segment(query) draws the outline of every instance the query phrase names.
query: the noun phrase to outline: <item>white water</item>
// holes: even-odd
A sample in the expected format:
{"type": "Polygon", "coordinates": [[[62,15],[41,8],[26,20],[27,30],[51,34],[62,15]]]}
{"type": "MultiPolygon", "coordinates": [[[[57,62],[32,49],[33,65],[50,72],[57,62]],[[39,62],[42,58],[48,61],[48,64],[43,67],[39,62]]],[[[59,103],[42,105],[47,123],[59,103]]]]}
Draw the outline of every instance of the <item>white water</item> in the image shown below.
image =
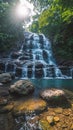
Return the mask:
{"type": "MultiPolygon", "coordinates": [[[[42,34],[39,35],[34,33],[25,33],[24,35],[24,39],[25,39],[20,49],[17,53],[17,58],[13,57],[16,59],[11,58],[12,61],[13,59],[14,64],[16,64],[14,68],[13,72],[16,73],[16,67],[21,67],[22,72],[21,76],[22,74],[21,78],[24,79],[30,78],[35,79],[36,77],[39,78],[43,78],[47,79],[48,77],[48,79],[53,78],[69,78],[65,76],[64,76],[61,71],[58,67],[53,57],[53,55],[50,41],[42,34]],[[30,69],[31,71],[32,72],[30,77],[29,78],[30,73],[30,69]],[[15,63],[16,61],[17,63],[17,64],[15,63]]],[[[7,63],[6,61],[5,68],[5,72],[7,72],[8,61],[7,63]]],[[[71,68],[70,72],[70,76],[68,77],[72,78],[72,75],[73,71],[71,68]]],[[[12,56],[12,52],[10,56],[10,57],[12,56]]]]}
{"type": "MultiPolygon", "coordinates": [[[[20,128],[17,130],[42,130],[41,126],[38,120],[37,119],[34,123],[34,118],[35,120],[36,116],[35,112],[30,112],[32,113],[26,113],[24,117],[23,115],[23,119],[24,119],[22,124],[20,128]]],[[[20,124],[22,122],[20,117],[19,117],[15,119],[16,124],[20,124]]]]}

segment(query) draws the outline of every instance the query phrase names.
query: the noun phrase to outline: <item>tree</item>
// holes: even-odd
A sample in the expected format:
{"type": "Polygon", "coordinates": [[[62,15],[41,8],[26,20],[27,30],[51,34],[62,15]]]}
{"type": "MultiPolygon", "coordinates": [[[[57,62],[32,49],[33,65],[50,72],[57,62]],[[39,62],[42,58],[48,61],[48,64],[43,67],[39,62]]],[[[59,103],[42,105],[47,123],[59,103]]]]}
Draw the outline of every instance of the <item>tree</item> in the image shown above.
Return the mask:
{"type": "MultiPolygon", "coordinates": [[[[72,52],[73,44],[73,4],[72,0],[68,1],[69,0],[46,0],[45,2],[45,0],[41,2],[41,0],[38,0],[40,7],[39,5],[40,11],[41,9],[42,7],[42,12],[41,10],[40,12],[40,16],[38,18],[38,29],[39,31],[37,32],[41,32],[43,33],[50,38],[51,41],[53,45],[53,49],[56,55],[58,55],[63,58],[66,59],[72,59],[73,51],[72,52]],[[47,5],[46,7],[45,9],[45,5],[47,5]]],[[[34,28],[35,30],[35,25],[34,28]]]]}
{"type": "Polygon", "coordinates": [[[13,6],[6,2],[5,3],[1,2],[3,3],[0,3],[0,49],[1,53],[3,51],[9,51],[7,50],[14,46],[15,43],[16,45],[16,43],[19,39],[20,37],[20,41],[22,39],[23,35],[22,25],[22,21],[17,19],[16,18],[14,14],[16,13],[14,13],[15,5],[13,6]]]}

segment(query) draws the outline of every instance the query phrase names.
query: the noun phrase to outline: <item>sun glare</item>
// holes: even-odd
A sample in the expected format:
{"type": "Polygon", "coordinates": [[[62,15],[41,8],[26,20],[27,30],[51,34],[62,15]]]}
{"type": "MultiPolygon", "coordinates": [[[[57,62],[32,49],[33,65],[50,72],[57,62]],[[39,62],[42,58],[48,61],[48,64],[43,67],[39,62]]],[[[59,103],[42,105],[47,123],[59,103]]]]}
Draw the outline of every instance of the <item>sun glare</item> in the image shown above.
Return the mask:
{"type": "Polygon", "coordinates": [[[27,7],[22,5],[21,3],[19,6],[18,4],[17,10],[17,14],[19,17],[23,17],[23,18],[27,17],[27,16],[29,12],[27,7]]]}
{"type": "Polygon", "coordinates": [[[35,14],[33,10],[34,8],[33,4],[30,3],[25,0],[20,0],[20,4],[17,6],[16,11],[18,16],[24,18],[31,16],[33,16],[35,14]]]}

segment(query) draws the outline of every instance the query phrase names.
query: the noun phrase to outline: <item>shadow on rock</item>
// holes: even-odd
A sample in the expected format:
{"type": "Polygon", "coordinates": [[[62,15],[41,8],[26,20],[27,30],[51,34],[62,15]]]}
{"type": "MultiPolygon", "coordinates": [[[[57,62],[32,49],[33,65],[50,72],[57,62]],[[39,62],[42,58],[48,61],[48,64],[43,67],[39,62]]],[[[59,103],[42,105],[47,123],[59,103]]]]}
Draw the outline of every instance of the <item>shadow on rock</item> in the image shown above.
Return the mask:
{"type": "Polygon", "coordinates": [[[47,101],[49,107],[60,107],[67,108],[71,107],[71,104],[67,98],[65,92],[63,90],[52,88],[51,88],[41,91],[40,95],[41,97],[42,98],[47,101]]]}

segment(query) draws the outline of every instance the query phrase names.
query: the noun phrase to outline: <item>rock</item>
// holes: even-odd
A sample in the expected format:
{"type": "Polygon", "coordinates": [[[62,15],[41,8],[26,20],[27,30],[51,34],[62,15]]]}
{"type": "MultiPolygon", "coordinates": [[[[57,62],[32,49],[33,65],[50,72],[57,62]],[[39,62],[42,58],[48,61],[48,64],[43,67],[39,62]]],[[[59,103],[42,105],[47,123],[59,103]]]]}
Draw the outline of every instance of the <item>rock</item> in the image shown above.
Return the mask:
{"type": "Polygon", "coordinates": [[[4,84],[0,83],[0,87],[1,86],[4,84]]]}
{"type": "Polygon", "coordinates": [[[19,95],[25,95],[23,96],[30,94],[34,91],[34,87],[32,83],[28,80],[20,80],[14,83],[14,84],[10,86],[9,91],[11,93],[15,93],[19,95]]]}
{"type": "Polygon", "coordinates": [[[36,78],[40,78],[44,77],[44,72],[42,68],[38,68],[40,69],[35,68],[35,76],[36,78]]]}
{"type": "Polygon", "coordinates": [[[0,95],[3,97],[5,97],[9,96],[9,92],[7,91],[0,91],[0,95]]]}
{"type": "Polygon", "coordinates": [[[44,73],[43,69],[44,65],[41,63],[40,62],[36,62],[35,65],[35,78],[40,78],[44,77],[44,73]]]}
{"type": "Polygon", "coordinates": [[[0,82],[3,83],[7,83],[11,81],[12,79],[10,73],[4,73],[0,74],[0,82]]]}
{"type": "Polygon", "coordinates": [[[61,105],[67,103],[67,100],[65,94],[63,90],[57,89],[51,88],[53,89],[49,89],[43,90],[40,94],[40,95],[43,99],[47,100],[50,105],[61,105]]]}
{"type": "Polygon", "coordinates": [[[36,124],[37,121],[38,123],[39,117],[40,116],[36,116],[32,118],[29,120],[29,123],[34,124],[36,124]]]}
{"type": "Polygon", "coordinates": [[[70,130],[73,130],[73,125],[72,123],[70,130]]]}
{"type": "Polygon", "coordinates": [[[63,130],[64,129],[66,128],[67,130],[67,126],[68,127],[66,123],[65,122],[62,126],[63,130]]]}
{"type": "Polygon", "coordinates": [[[47,77],[56,77],[55,70],[55,69],[54,65],[47,65],[47,77]]]}
{"type": "Polygon", "coordinates": [[[59,120],[59,117],[55,116],[54,119],[55,122],[59,122],[60,118],[59,120]]]}
{"type": "Polygon", "coordinates": [[[42,129],[43,130],[54,130],[52,129],[51,129],[49,123],[45,120],[41,119],[39,122],[40,125],[42,129]]]}
{"type": "Polygon", "coordinates": [[[52,124],[54,121],[54,117],[52,116],[47,116],[47,120],[49,124],[52,124]]]}
{"type": "Polygon", "coordinates": [[[62,108],[57,108],[53,110],[55,111],[54,112],[58,114],[62,114],[63,110],[62,108]]]}
{"type": "Polygon", "coordinates": [[[0,62],[0,71],[3,72],[5,71],[5,63],[4,62],[0,62]]]}
{"type": "Polygon", "coordinates": [[[59,96],[63,96],[64,94],[65,93],[61,90],[57,89],[47,89],[41,92],[41,97],[45,99],[50,100],[50,98],[58,97],[59,96]]]}
{"type": "Polygon", "coordinates": [[[13,72],[15,67],[15,64],[13,63],[8,63],[7,61],[6,65],[7,63],[6,68],[6,72],[13,72]]]}
{"type": "Polygon", "coordinates": [[[66,116],[69,116],[71,113],[72,112],[68,110],[64,110],[63,114],[66,116]]]}
{"type": "Polygon", "coordinates": [[[73,110],[73,104],[71,104],[72,108],[73,110]]]}
{"type": "Polygon", "coordinates": [[[11,58],[16,59],[20,56],[20,53],[16,52],[14,52],[11,54],[11,58]]]}
{"type": "Polygon", "coordinates": [[[8,103],[7,99],[1,97],[0,100],[0,106],[6,105],[8,103]]]}
{"type": "Polygon", "coordinates": [[[9,104],[0,109],[0,112],[4,113],[12,111],[13,107],[14,107],[13,104],[9,104]]]}
{"type": "Polygon", "coordinates": [[[18,77],[22,77],[22,68],[21,67],[17,67],[15,72],[15,76],[18,77]]]}
{"type": "Polygon", "coordinates": [[[13,117],[11,113],[2,113],[4,114],[0,114],[0,130],[14,130],[15,129],[14,126],[15,126],[13,117]]]}
{"type": "Polygon", "coordinates": [[[19,104],[20,103],[17,103],[14,105],[13,114],[16,116],[22,115],[26,113],[30,113],[34,111],[37,113],[41,112],[46,109],[46,102],[40,99],[30,99],[28,100],[23,102],[19,104]]]}

